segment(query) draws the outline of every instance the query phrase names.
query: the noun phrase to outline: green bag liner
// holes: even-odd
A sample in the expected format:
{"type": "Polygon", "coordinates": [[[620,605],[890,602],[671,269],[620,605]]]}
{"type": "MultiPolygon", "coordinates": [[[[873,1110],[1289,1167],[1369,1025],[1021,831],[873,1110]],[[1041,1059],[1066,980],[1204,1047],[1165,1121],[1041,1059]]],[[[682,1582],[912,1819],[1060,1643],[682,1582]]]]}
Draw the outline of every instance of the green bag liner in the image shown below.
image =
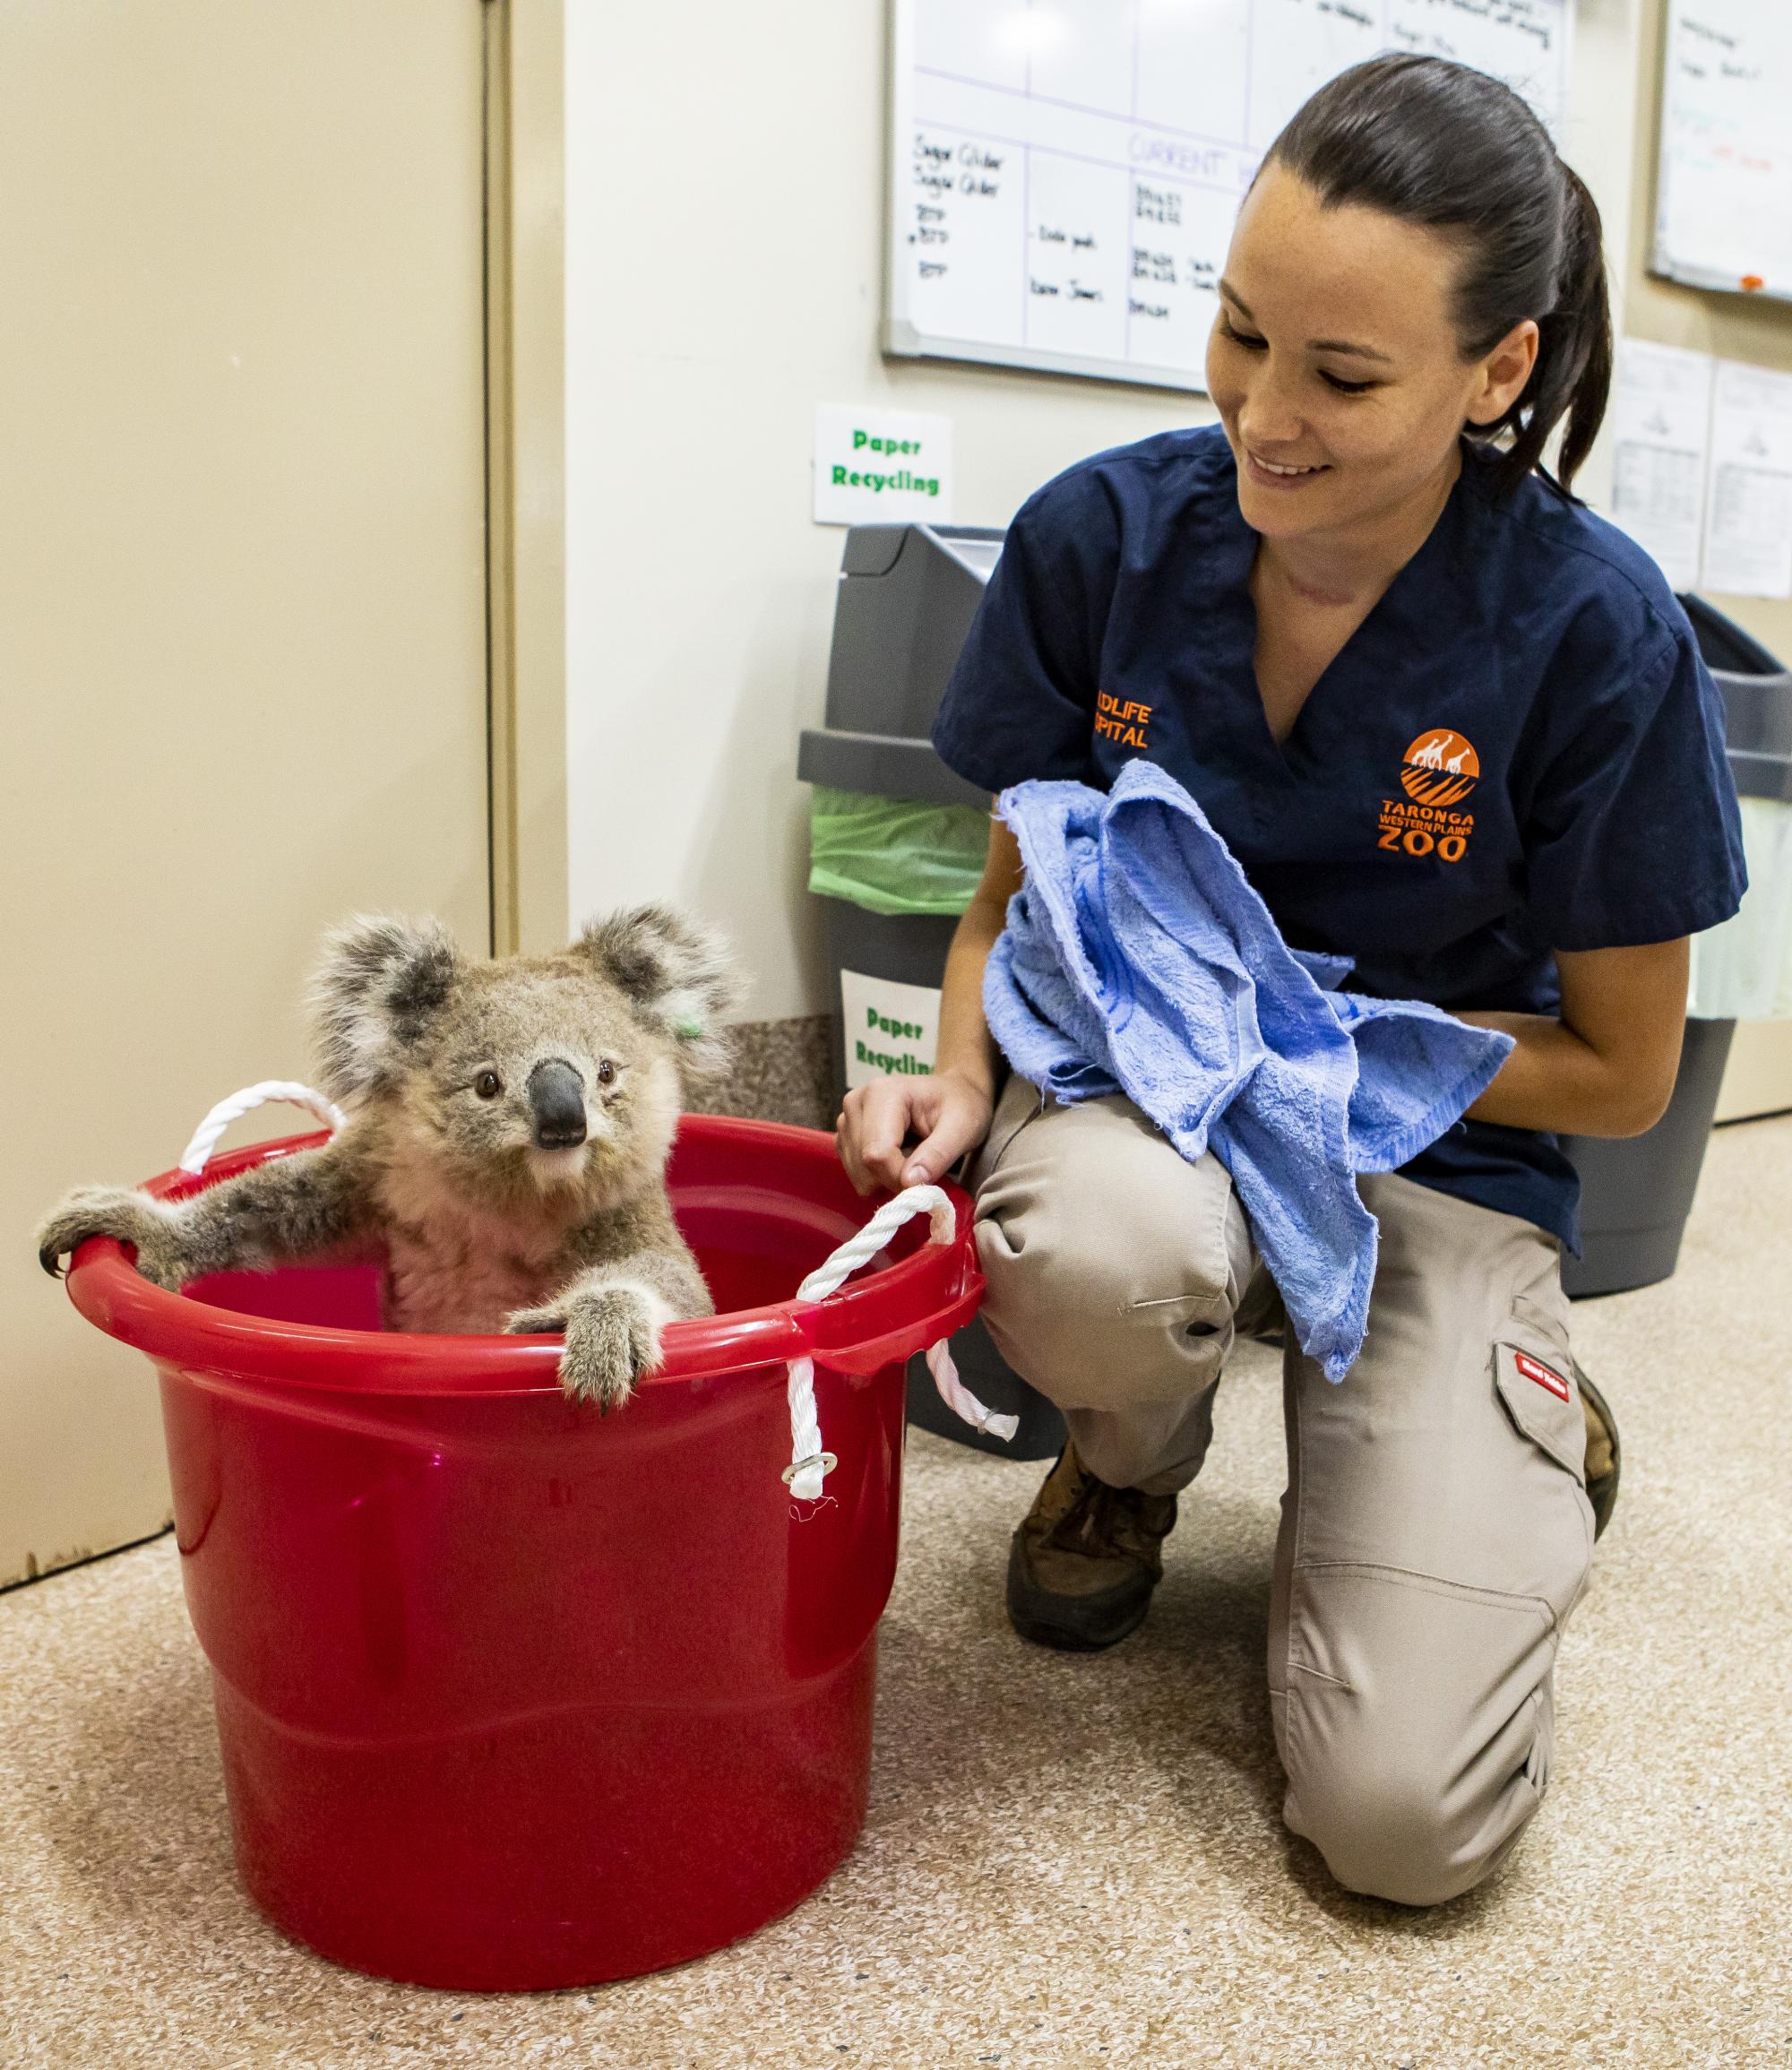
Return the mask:
{"type": "MultiPolygon", "coordinates": [[[[988,846],[989,814],[971,806],[931,804],[816,786],[812,795],[810,890],[883,914],[958,917],[965,910],[980,881],[988,846]]],[[[1738,799],[1750,887],[1736,917],[1693,938],[1689,1012],[1701,1019],[1792,1019],[1792,803],[1745,797],[1738,799]]]]}
{"type": "Polygon", "coordinates": [[[1745,796],[1738,799],[1749,886],[1736,916],[1693,938],[1693,970],[1689,1012],[1697,1018],[1751,1020],[1792,1018],[1792,802],[1745,796]]]}
{"type": "Polygon", "coordinates": [[[847,791],[815,784],[812,795],[810,890],[885,915],[959,916],[966,910],[980,881],[989,843],[989,813],[969,805],[939,805],[847,791]]]}

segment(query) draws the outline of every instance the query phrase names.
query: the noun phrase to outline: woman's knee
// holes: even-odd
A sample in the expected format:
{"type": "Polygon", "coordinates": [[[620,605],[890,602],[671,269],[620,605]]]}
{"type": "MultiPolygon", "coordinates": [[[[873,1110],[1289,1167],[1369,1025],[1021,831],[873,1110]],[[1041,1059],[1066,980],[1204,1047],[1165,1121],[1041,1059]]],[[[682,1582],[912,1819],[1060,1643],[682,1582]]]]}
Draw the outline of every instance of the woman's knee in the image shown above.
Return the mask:
{"type": "Polygon", "coordinates": [[[980,1241],[1003,1280],[1045,1290],[1063,1272],[1080,1274],[1098,1300],[1114,1308],[1150,1298],[1225,1296],[1236,1277],[1239,1292],[1253,1264],[1247,1227],[1227,1172],[1210,1154],[1185,1160],[1137,1108],[1121,1097],[1109,1097],[1068,1106],[1047,1105],[1008,1136],[978,1178],[977,1207],[980,1241]]]}
{"type": "Polygon", "coordinates": [[[1318,1848],[1333,1876],[1348,1890],[1410,1906],[1429,1907],[1450,1901],[1479,1885],[1511,1851],[1543,1800],[1541,1745],[1513,1771],[1511,1745],[1486,1748],[1465,1761],[1460,1742],[1391,1720],[1363,1720],[1363,1729],[1336,1738],[1323,1751],[1296,1751],[1284,1757],[1289,1773],[1285,1821],[1318,1848]]]}
{"type": "MultiPolygon", "coordinates": [[[[1085,1126],[1052,1132],[1044,1124],[1026,1131],[983,1182],[977,1201],[977,1242],[986,1284],[983,1316],[998,1345],[1020,1372],[1058,1399],[1094,1366],[1101,1367],[1103,1390],[1186,1391],[1210,1379],[1231,1339],[1231,1316],[1250,1264],[1248,1231],[1222,1168],[1189,1167],[1160,1138],[1159,1145],[1178,1170],[1168,1170],[1129,1134],[1085,1126]]],[[[1047,1120],[1081,1116],[1082,1109],[1060,1109],[1047,1120]]]]}
{"type": "Polygon", "coordinates": [[[1332,1876],[1348,1890],[1415,1907],[1431,1907],[1462,1894],[1488,1875],[1498,1857],[1462,1844],[1462,1838],[1437,1796],[1416,1778],[1382,1779],[1366,1787],[1357,1779],[1334,1781],[1304,1796],[1300,1832],[1319,1849],[1332,1876]]]}

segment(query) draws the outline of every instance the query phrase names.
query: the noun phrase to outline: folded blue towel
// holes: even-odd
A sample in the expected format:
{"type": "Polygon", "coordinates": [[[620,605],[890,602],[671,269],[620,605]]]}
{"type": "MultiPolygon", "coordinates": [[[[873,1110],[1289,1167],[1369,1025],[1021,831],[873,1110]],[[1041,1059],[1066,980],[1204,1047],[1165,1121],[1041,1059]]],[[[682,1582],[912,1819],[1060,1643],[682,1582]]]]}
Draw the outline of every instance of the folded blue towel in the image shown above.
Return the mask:
{"type": "Polygon", "coordinates": [[[1016,835],[1027,874],[986,965],[984,996],[989,1028],[1013,1069],[1063,1103],[1122,1091],[1192,1160],[1210,1147],[1229,1172],[1302,1348],[1336,1382],[1362,1348],[1377,1253],[1378,1224],[1358,1197],[1355,1173],[1394,1169],[1442,1134],[1489,1083],[1514,1044],[1510,1035],[1469,1026],[1426,1002],[1383,1000],[1337,991],[1351,959],[1290,950],[1236,861],[1190,795],[1159,765],[1141,758],[1127,764],[1107,794],[1073,781],[1025,781],[1001,793],[996,810],[1016,835]]]}

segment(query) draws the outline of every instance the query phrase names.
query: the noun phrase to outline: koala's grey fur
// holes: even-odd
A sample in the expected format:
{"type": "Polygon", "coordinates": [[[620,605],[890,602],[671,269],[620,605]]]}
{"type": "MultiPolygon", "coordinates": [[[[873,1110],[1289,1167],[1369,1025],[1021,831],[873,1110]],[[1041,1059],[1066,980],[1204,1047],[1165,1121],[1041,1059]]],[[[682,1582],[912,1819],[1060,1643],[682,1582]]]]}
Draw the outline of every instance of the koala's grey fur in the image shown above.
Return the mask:
{"type": "Polygon", "coordinates": [[[713,1312],[707,1287],[673,1220],[663,1177],[685,1084],[727,1063],[720,1016],[737,1001],[735,975],[718,937],[663,907],[648,904],[593,922],[564,952],[487,962],[466,961],[439,922],[358,917],[329,936],[309,996],[322,1088],[345,1109],[349,1121],[327,1146],[270,1161],[176,1203],[116,1186],[76,1188],[42,1224],[37,1244],[46,1270],[96,1233],[134,1245],[139,1272],[170,1289],[211,1273],[385,1246],[384,1316],[389,1328],[440,1332],[564,1332],[560,1378],[568,1394],[608,1408],[626,1399],[638,1377],[659,1363],[663,1325],[713,1312]],[[555,1147],[582,1126],[584,1141],[555,1147]]]}

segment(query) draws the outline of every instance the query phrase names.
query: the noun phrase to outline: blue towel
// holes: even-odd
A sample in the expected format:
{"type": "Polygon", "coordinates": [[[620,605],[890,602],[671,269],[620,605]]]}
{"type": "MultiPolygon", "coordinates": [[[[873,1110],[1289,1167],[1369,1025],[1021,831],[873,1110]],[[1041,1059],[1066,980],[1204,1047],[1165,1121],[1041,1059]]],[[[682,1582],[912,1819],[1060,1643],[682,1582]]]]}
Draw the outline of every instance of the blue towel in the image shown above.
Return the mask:
{"type": "Polygon", "coordinates": [[[1017,839],[1027,874],[987,962],[983,999],[991,1032],[1014,1069],[1062,1103],[1124,1092],[1191,1161],[1210,1147],[1229,1172],[1301,1346],[1337,1382],[1361,1350],[1376,1262],[1378,1225],[1359,1197],[1355,1173],[1394,1169],[1443,1134],[1490,1082],[1514,1044],[1510,1035],[1467,1025],[1426,1002],[1380,1000],[1337,990],[1351,959],[1290,950],[1236,861],[1190,795],[1155,763],[1134,759],[1107,794],[1077,782],[1033,781],[1004,790],[996,808],[1017,839]]]}

